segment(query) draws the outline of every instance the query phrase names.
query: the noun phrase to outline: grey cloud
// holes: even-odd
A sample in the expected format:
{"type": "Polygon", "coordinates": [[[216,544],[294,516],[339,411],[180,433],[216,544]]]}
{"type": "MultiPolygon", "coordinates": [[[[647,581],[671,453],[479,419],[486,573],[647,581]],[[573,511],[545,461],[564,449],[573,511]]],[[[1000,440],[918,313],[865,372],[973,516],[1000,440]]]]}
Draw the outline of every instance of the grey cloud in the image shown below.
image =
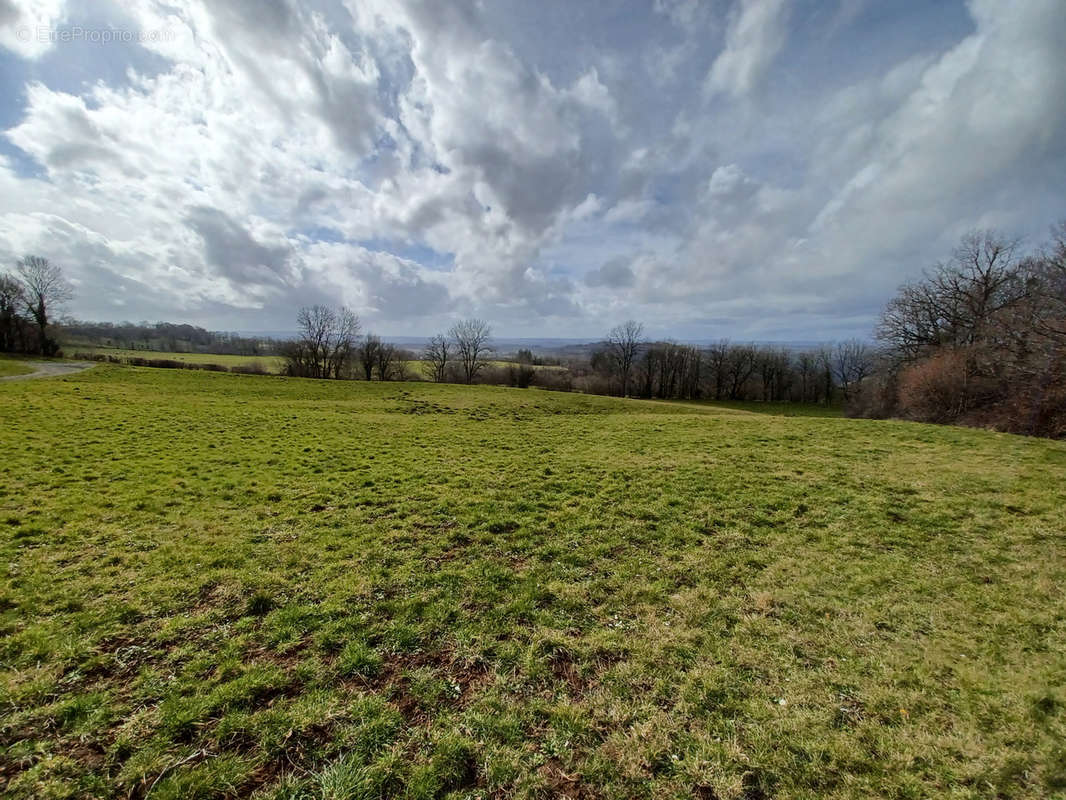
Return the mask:
{"type": "Polygon", "coordinates": [[[407,320],[446,313],[452,310],[454,303],[446,287],[439,283],[426,280],[412,267],[396,260],[392,269],[385,268],[382,264],[373,262],[352,264],[351,268],[363,285],[365,293],[365,302],[379,320],[407,320]]]}
{"type": "Polygon", "coordinates": [[[202,239],[206,260],[224,276],[242,285],[268,285],[283,286],[292,279],[295,255],[290,245],[267,246],[259,242],[231,217],[218,209],[198,205],[188,210],[184,220],[202,239]]]}
{"type": "MultiPolygon", "coordinates": [[[[16,74],[26,89],[9,100],[7,142],[47,167],[47,181],[26,177],[0,156],[0,235],[13,252],[29,248],[71,263],[83,308],[103,316],[114,298],[167,314],[166,292],[182,298],[168,309],[192,319],[265,320],[281,328],[296,304],[324,299],[351,303],[374,324],[400,323],[414,333],[430,332],[444,314],[488,316],[500,332],[599,334],[603,319],[634,317],[681,337],[771,330],[868,332],[878,306],[897,284],[943,254],[967,227],[991,224],[1038,238],[1065,210],[1061,189],[1066,173],[1066,75],[1060,65],[1066,23],[1059,0],[1009,4],[986,0],[877,12],[897,36],[871,25],[867,0],[842,0],[827,11],[774,0],[662,0],[621,17],[606,6],[556,7],[522,3],[296,0],[266,4],[243,1],[164,8],[182,34],[149,71],[133,60],[121,82],[114,65],[92,85],[32,83],[30,67],[16,74]],[[373,241],[396,252],[371,253],[351,243],[373,241]]],[[[160,24],[156,4],[125,8],[145,28],[160,24]]],[[[12,51],[22,68],[40,53],[12,51]]],[[[67,56],[58,46],[32,65],[67,56]]]]}
{"type": "Polygon", "coordinates": [[[727,92],[735,96],[741,96],[751,91],[762,77],[783,46],[786,36],[786,20],[789,8],[788,0],[741,0],[733,10],[724,48],[715,60],[707,77],[707,89],[713,92],[727,92]]]}
{"type": "Polygon", "coordinates": [[[617,257],[606,262],[597,269],[588,272],[585,276],[585,283],[591,287],[602,287],[614,289],[627,288],[633,286],[636,278],[627,258],[617,257]]]}
{"type": "Polygon", "coordinates": [[[0,0],[0,25],[8,25],[16,21],[20,15],[19,11],[12,0],[0,0]]]}

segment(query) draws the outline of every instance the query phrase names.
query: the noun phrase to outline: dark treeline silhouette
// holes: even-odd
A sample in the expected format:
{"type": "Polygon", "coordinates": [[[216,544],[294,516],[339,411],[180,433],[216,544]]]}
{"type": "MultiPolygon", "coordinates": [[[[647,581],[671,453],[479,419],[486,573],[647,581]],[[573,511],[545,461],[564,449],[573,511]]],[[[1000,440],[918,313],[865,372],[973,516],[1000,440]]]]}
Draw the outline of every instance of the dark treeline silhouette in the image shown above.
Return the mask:
{"type": "Polygon", "coordinates": [[[586,370],[575,381],[575,386],[587,392],[664,399],[816,403],[828,405],[847,399],[861,380],[873,370],[874,351],[864,343],[854,340],[810,351],[796,352],[779,346],[731,343],[724,340],[705,348],[668,341],[643,341],[641,324],[630,322],[619,328],[593,353],[586,370]]]}
{"type": "Polygon", "coordinates": [[[67,320],[61,326],[63,339],[71,346],[98,347],[180,353],[204,353],[230,355],[263,356],[276,354],[278,343],[269,339],[243,336],[233,333],[211,331],[193,325],[163,322],[126,322],[116,323],[67,320]]]}

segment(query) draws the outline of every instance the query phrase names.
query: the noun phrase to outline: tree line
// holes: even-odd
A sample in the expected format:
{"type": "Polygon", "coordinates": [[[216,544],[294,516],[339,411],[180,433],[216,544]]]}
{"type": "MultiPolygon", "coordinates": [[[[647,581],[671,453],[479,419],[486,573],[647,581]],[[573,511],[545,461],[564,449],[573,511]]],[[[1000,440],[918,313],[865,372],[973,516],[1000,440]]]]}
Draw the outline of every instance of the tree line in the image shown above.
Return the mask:
{"type": "Polygon", "coordinates": [[[874,368],[874,350],[857,339],[810,351],[794,352],[782,347],[731,343],[724,340],[706,347],[645,339],[643,323],[628,321],[614,328],[586,360],[537,359],[530,350],[519,351],[512,362],[494,362],[490,325],[479,319],[461,320],[447,331],[432,336],[418,354],[401,350],[372,333],[363,333],[359,318],[349,309],[317,305],[301,309],[298,315],[299,337],[280,346],[289,376],[394,380],[418,378],[439,382],[504,384],[648,398],[820,403],[827,404],[849,398],[874,368]]]}
{"type": "Polygon", "coordinates": [[[456,322],[448,332],[432,336],[420,354],[415,354],[386,342],[372,332],[363,333],[360,318],[348,307],[335,308],[319,304],[302,308],[297,315],[298,336],[291,341],[279,344],[279,353],[285,360],[285,371],[289,376],[333,379],[402,380],[420,377],[440,382],[474,383],[489,364],[491,329],[487,323],[476,318],[456,322]],[[418,364],[419,375],[411,367],[418,364]]]}
{"type": "Polygon", "coordinates": [[[276,355],[278,343],[268,338],[240,336],[234,333],[210,331],[201,327],[188,324],[161,322],[125,322],[117,323],[74,320],[63,320],[62,333],[65,340],[76,345],[178,353],[183,352],[251,356],[276,355]]]}
{"type": "Polygon", "coordinates": [[[725,339],[705,347],[668,341],[647,341],[642,323],[630,320],[612,329],[590,358],[588,371],[578,383],[583,390],[595,393],[666,399],[820,403],[828,405],[851,397],[862,382],[874,370],[875,352],[869,345],[858,340],[851,340],[810,350],[796,351],[781,346],[733,343],[725,339]]]}

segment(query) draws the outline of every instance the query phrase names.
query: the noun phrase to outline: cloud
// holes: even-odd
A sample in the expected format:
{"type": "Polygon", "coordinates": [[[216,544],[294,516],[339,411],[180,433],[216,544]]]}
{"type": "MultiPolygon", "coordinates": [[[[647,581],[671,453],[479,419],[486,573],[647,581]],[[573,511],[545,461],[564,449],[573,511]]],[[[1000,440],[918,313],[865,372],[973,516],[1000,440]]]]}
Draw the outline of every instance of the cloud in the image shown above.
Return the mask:
{"type": "Polygon", "coordinates": [[[617,257],[606,262],[597,269],[586,273],[585,278],[586,284],[591,287],[603,287],[613,289],[627,288],[633,285],[635,280],[634,272],[625,258],[617,257]]]}
{"type": "Polygon", "coordinates": [[[725,46],[712,65],[707,77],[706,88],[709,93],[723,92],[739,97],[750,92],[764,76],[786,41],[789,4],[784,0],[742,0],[734,10],[727,30],[725,46]]]}
{"type": "Polygon", "coordinates": [[[1036,237],[1065,212],[1060,188],[1066,175],[1066,81],[1060,64],[1065,22],[1057,0],[883,10],[874,25],[866,2],[844,2],[818,15],[778,0],[709,3],[665,2],[621,16],[592,5],[560,12],[463,2],[296,0],[275,3],[133,0],[118,7],[0,1],[0,30],[33,19],[169,32],[123,48],[20,45],[1,34],[9,91],[0,100],[0,259],[37,251],[63,265],[79,289],[71,311],[84,317],[177,316],[223,329],[285,329],[302,302],[347,302],[381,333],[431,333],[463,314],[486,317],[500,333],[597,336],[611,319],[639,318],[664,336],[719,337],[864,335],[893,287],[947,252],[962,231],[990,223],[1036,237]]]}
{"type": "Polygon", "coordinates": [[[53,34],[65,17],[65,0],[0,0],[0,46],[24,58],[38,59],[54,46],[53,34]]]}

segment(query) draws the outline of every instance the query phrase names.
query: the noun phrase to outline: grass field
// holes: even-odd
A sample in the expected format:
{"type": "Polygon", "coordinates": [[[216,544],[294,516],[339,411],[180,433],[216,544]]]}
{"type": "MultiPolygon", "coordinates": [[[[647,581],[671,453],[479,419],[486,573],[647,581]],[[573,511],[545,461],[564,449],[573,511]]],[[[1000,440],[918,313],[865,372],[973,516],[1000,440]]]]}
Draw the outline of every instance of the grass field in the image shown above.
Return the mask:
{"type": "Polygon", "coordinates": [[[161,351],[120,349],[116,348],[84,347],[72,345],[65,348],[69,356],[78,353],[109,355],[121,359],[135,358],[169,360],[195,364],[218,364],[226,367],[259,365],[267,372],[280,373],[284,360],[278,356],[248,356],[202,353],[180,353],[161,351]]]}
{"type": "Polygon", "coordinates": [[[23,375],[33,372],[32,368],[16,360],[3,358],[0,358],[0,377],[5,377],[23,375]]]}
{"type": "MultiPolygon", "coordinates": [[[[177,353],[164,351],[136,350],[87,346],[69,345],[66,349],[69,355],[80,354],[107,355],[122,359],[138,358],[179,361],[184,363],[201,364],[217,364],[228,367],[259,365],[268,373],[281,374],[285,361],[281,356],[253,356],[223,355],[204,353],[177,353]]],[[[415,380],[426,377],[428,362],[417,360],[403,361],[409,377],[415,380]]],[[[532,367],[537,371],[563,371],[565,367],[545,365],[532,367]]],[[[487,366],[502,368],[512,366],[512,362],[500,361],[487,361],[487,366]]]]}
{"type": "Polygon", "coordinates": [[[1066,443],[904,423],[754,414],[738,410],[487,387],[314,381],[103,366],[72,377],[0,384],[4,460],[0,480],[0,794],[12,798],[172,798],[557,797],[592,798],[1051,797],[1066,793],[1066,443]]]}

